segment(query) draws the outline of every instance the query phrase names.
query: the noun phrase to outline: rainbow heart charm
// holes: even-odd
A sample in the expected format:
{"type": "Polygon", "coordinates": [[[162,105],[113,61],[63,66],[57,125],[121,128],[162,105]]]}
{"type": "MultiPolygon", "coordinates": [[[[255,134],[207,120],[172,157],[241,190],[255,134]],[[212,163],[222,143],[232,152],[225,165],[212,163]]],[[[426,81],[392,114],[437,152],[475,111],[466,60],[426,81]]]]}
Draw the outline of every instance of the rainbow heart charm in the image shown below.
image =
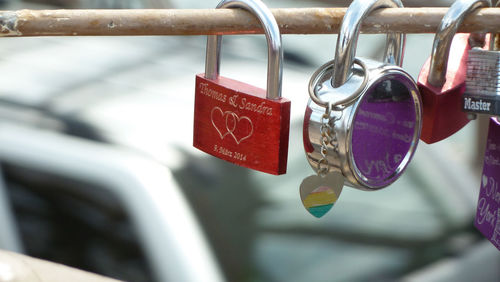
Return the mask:
{"type": "Polygon", "coordinates": [[[333,206],[338,199],[343,187],[344,181],[344,177],[339,173],[331,172],[324,176],[312,175],[304,179],[300,186],[300,196],[303,204],[307,211],[317,218],[324,216],[333,206]]]}

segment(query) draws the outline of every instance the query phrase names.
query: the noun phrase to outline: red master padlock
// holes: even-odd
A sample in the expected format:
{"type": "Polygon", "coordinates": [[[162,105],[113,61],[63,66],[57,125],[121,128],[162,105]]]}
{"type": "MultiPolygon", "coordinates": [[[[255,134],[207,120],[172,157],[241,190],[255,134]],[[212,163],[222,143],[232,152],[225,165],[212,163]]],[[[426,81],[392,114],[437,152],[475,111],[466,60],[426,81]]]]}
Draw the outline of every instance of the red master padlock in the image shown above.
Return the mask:
{"type": "Polygon", "coordinates": [[[429,144],[437,142],[450,136],[459,130],[469,122],[466,113],[462,112],[462,96],[465,91],[465,84],[468,52],[471,48],[469,40],[469,34],[455,34],[459,25],[467,14],[480,7],[488,7],[492,5],[489,0],[479,0],[475,1],[457,1],[453,4],[445,15],[436,33],[434,40],[432,54],[423,66],[418,78],[418,85],[423,104],[423,125],[420,139],[429,144]]]}
{"type": "Polygon", "coordinates": [[[291,101],[281,97],[282,63],[283,53],[281,45],[281,37],[278,26],[272,14],[260,0],[224,0],[216,8],[243,8],[251,12],[259,18],[266,34],[268,45],[268,66],[267,91],[245,83],[219,76],[221,35],[208,35],[205,74],[198,74],[196,78],[193,146],[209,154],[241,166],[276,175],[286,173],[291,101]]]}

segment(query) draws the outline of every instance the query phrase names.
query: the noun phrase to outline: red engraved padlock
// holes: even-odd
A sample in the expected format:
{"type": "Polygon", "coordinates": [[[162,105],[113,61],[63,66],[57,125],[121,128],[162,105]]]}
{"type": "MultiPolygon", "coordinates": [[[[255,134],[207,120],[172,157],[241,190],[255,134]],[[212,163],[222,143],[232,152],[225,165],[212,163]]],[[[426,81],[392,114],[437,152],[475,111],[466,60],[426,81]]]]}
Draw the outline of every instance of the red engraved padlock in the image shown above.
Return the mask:
{"type": "Polygon", "coordinates": [[[287,99],[281,97],[282,66],[283,54],[279,29],[275,19],[267,7],[259,0],[226,0],[219,3],[218,8],[243,8],[256,15],[262,25],[266,35],[268,46],[268,66],[267,91],[242,82],[219,76],[221,35],[209,35],[207,42],[205,74],[198,74],[196,78],[193,146],[209,154],[238,165],[264,172],[277,175],[286,173],[291,102],[287,99]]]}
{"type": "Polygon", "coordinates": [[[455,34],[458,27],[466,16],[477,8],[491,6],[491,2],[487,0],[465,1],[460,0],[455,2],[444,16],[435,36],[431,56],[423,66],[418,78],[418,85],[423,105],[423,124],[420,139],[429,144],[437,142],[450,136],[459,130],[469,122],[466,113],[462,112],[462,96],[465,91],[465,85],[468,51],[471,47],[468,34],[455,34]]]}

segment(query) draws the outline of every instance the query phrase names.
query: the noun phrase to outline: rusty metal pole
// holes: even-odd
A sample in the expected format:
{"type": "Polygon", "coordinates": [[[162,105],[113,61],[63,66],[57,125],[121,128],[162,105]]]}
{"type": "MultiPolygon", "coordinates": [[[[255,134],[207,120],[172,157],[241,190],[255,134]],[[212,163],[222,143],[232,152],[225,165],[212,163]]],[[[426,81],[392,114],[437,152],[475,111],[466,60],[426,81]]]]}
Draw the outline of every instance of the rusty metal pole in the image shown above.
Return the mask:
{"type": "MultiPolygon", "coordinates": [[[[156,10],[34,10],[0,11],[0,36],[7,37],[32,36],[83,36],[158,35],[197,35],[220,34],[250,34],[263,32],[259,24],[255,18],[246,12],[238,9],[204,9],[192,10],[170,9],[158,9],[156,10]]],[[[409,33],[434,33],[448,8],[388,8],[375,11],[364,22],[361,30],[365,33],[387,33],[387,31],[409,33]]],[[[288,8],[286,9],[271,9],[278,23],[283,34],[324,34],[337,33],[340,24],[347,8],[288,8]]],[[[500,8],[487,8],[481,9],[469,16],[461,26],[459,32],[500,32],[500,8]]]]}

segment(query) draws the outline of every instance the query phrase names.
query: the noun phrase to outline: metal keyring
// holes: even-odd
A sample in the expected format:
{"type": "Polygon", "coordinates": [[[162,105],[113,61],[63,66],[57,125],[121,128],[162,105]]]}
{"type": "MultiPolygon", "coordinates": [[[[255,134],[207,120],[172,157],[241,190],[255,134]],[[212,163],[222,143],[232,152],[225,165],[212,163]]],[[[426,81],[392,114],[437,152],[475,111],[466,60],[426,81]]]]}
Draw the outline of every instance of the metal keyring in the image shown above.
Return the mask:
{"type": "Polygon", "coordinates": [[[368,69],[366,65],[361,59],[355,58],[353,61],[353,63],[361,67],[364,74],[364,78],[360,86],[350,95],[346,98],[340,100],[334,103],[328,102],[323,101],[318,97],[317,92],[315,85],[318,83],[319,79],[323,78],[323,74],[334,67],[334,60],[329,61],[323,65],[313,74],[308,86],[309,94],[310,98],[318,105],[326,108],[331,104],[331,109],[340,110],[351,103],[355,101],[356,99],[362,92],[366,86],[369,80],[368,69]],[[344,106],[338,106],[342,104],[344,106]]]}

